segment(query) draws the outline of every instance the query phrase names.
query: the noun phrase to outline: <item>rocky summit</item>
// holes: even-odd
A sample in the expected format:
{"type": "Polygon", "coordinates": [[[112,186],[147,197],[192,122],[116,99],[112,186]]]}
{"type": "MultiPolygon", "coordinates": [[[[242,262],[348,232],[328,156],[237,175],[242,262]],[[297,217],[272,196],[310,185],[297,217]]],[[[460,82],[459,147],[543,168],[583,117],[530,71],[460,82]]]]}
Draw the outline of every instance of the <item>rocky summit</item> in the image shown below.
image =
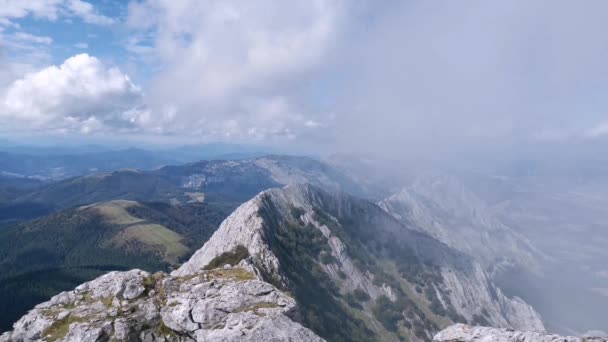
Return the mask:
{"type": "Polygon", "coordinates": [[[124,272],[112,272],[79,286],[72,291],[64,292],[37,306],[15,324],[13,331],[2,334],[0,342],[41,341],[201,341],[324,341],[311,331],[291,319],[297,317],[296,302],[273,286],[254,278],[253,274],[241,267],[226,267],[195,273],[185,277],[173,277],[163,273],[152,274],[139,270],[124,272]]]}
{"type": "Polygon", "coordinates": [[[537,332],[529,332],[517,331],[512,329],[471,326],[463,324],[455,324],[438,333],[433,340],[435,342],[524,342],[604,342],[608,341],[608,337],[590,336],[578,337],[562,336],[537,332]]]}

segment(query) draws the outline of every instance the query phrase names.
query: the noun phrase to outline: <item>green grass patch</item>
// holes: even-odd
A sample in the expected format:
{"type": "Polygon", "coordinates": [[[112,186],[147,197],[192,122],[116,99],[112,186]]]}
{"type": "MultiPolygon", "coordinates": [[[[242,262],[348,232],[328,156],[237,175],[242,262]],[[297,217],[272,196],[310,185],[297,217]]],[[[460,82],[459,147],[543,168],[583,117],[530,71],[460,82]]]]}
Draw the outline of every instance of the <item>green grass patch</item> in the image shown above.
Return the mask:
{"type": "Polygon", "coordinates": [[[211,278],[222,278],[240,281],[252,280],[256,279],[254,275],[248,271],[242,268],[238,267],[234,267],[227,270],[222,269],[218,269],[212,270],[208,273],[211,278]]]}
{"type": "Polygon", "coordinates": [[[233,266],[238,264],[240,261],[249,257],[249,252],[247,248],[241,245],[239,245],[231,251],[223,253],[211,260],[209,264],[205,266],[205,270],[215,269],[216,268],[221,267],[228,264],[233,266]]]}
{"type": "Polygon", "coordinates": [[[81,317],[71,315],[65,318],[65,319],[53,322],[49,327],[44,330],[42,334],[47,342],[52,342],[60,340],[64,338],[68,334],[70,325],[74,323],[80,323],[89,321],[92,318],[87,316],[81,317]]]}
{"type": "Polygon", "coordinates": [[[138,224],[127,228],[113,239],[114,243],[118,246],[128,246],[130,241],[136,241],[152,248],[160,248],[164,259],[169,262],[175,264],[183,256],[190,252],[190,249],[182,243],[182,236],[167,228],[161,225],[155,224],[138,224]]]}

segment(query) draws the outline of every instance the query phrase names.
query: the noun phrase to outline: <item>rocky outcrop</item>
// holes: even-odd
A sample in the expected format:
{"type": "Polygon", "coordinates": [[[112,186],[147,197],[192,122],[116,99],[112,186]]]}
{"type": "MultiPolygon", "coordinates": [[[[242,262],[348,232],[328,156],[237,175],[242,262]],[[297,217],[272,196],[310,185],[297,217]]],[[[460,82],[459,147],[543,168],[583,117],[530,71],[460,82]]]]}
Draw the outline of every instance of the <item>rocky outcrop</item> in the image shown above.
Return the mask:
{"type": "Polygon", "coordinates": [[[433,341],[438,342],[519,342],[523,341],[528,342],[604,342],[608,341],[608,337],[591,336],[577,337],[568,337],[550,334],[535,332],[527,332],[517,331],[510,329],[503,329],[486,327],[472,326],[461,324],[457,324],[451,326],[440,332],[434,337],[433,341]]]}
{"type": "Polygon", "coordinates": [[[112,272],[79,286],[75,290],[61,293],[47,302],[38,305],[14,325],[14,330],[0,336],[0,342],[40,341],[157,341],[324,341],[311,331],[289,318],[297,315],[295,301],[270,284],[258,280],[242,267],[228,267],[194,273],[184,277],[174,277],[161,273],[152,274],[139,270],[124,272],[112,272]]]}

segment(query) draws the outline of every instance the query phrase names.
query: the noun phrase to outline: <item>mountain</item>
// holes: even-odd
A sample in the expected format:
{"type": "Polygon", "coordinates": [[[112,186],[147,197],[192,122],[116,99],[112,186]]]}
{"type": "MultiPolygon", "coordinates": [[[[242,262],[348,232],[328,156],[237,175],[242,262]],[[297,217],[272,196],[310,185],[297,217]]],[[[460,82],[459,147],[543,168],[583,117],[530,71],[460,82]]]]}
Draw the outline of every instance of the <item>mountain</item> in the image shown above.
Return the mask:
{"type": "Polygon", "coordinates": [[[347,176],[318,160],[306,157],[284,156],[270,156],[239,160],[223,160],[203,161],[181,165],[167,166],[154,171],[122,170],[73,178],[53,183],[15,198],[14,203],[36,203],[51,204],[57,208],[65,208],[99,202],[121,199],[140,201],[155,201],[171,203],[184,203],[196,201],[223,203],[229,208],[233,208],[266,189],[289,184],[307,182],[328,189],[339,189],[363,196],[366,192],[347,176]]]}
{"type": "Polygon", "coordinates": [[[247,200],[264,190],[273,187],[301,183],[308,183],[331,190],[342,190],[358,195],[366,196],[367,191],[345,174],[325,163],[310,157],[279,155],[271,155],[261,157],[235,161],[225,161],[221,160],[207,161],[175,166],[167,166],[152,173],[181,188],[198,190],[213,193],[220,193],[226,196],[242,201],[247,200]]]}
{"type": "Polygon", "coordinates": [[[310,185],[291,185],[284,188],[265,191],[241,206],[225,220],[209,241],[172,275],[182,277],[195,274],[208,265],[219,266],[226,262],[233,263],[234,255],[240,248],[247,251],[246,263],[259,277],[292,294],[300,306],[303,324],[328,341],[368,341],[373,340],[390,341],[412,339],[430,340],[435,332],[453,322],[466,322],[532,330],[543,330],[543,324],[534,310],[519,298],[508,298],[492,282],[481,266],[469,257],[422,233],[399,222],[375,204],[340,192],[329,193],[310,185]]]}
{"type": "Polygon", "coordinates": [[[412,184],[380,202],[380,206],[394,217],[406,224],[409,223],[442,242],[477,259],[487,270],[500,269],[505,266],[514,265],[535,271],[539,270],[541,260],[546,257],[531,244],[523,235],[505,224],[493,213],[492,208],[467,188],[457,179],[452,176],[433,177],[419,178],[412,184]]]}
{"type": "Polygon", "coordinates": [[[140,268],[151,271],[166,270],[189,256],[208,239],[228,213],[224,209],[205,203],[193,203],[174,206],[161,203],[143,203],[121,200],[96,204],[63,210],[45,217],[22,223],[0,230],[0,330],[5,330],[19,317],[37,303],[110,270],[121,270],[140,268]]]}
{"type": "MultiPolygon", "coordinates": [[[[608,213],[605,209],[608,205],[608,180],[605,162],[563,156],[560,151],[560,156],[536,158],[533,162],[505,160],[506,166],[488,170],[476,169],[460,176],[461,181],[488,204],[493,215],[533,243],[541,252],[549,257],[542,265],[542,274],[527,274],[523,272],[509,272],[496,280],[507,293],[521,297],[534,306],[541,314],[549,331],[560,334],[577,336],[589,330],[608,328],[608,317],[605,313],[608,302],[608,233],[606,227],[608,213]]],[[[603,158],[601,153],[594,153],[599,158],[603,158]]]]}
{"type": "Polygon", "coordinates": [[[90,145],[65,147],[9,146],[4,146],[0,145],[0,174],[4,173],[22,177],[30,177],[47,180],[60,180],[74,177],[114,171],[120,169],[129,169],[152,170],[163,166],[196,161],[213,159],[236,160],[263,156],[271,149],[258,146],[253,146],[226,144],[212,144],[185,146],[159,149],[123,148],[90,145]]]}
{"type": "Polygon", "coordinates": [[[151,274],[143,271],[112,272],[39,305],[15,324],[12,331],[1,336],[0,341],[45,339],[59,341],[131,340],[162,341],[294,341],[367,341],[430,340],[435,333],[455,321],[475,322],[522,329],[543,330],[542,322],[532,308],[517,298],[507,298],[491,282],[478,264],[465,255],[423,234],[404,226],[373,203],[339,192],[330,193],[310,185],[291,185],[284,188],[265,191],[242,205],[226,219],[208,241],[185,263],[169,275],[162,273],[151,274]]]}
{"type": "Polygon", "coordinates": [[[604,342],[608,341],[608,337],[605,333],[597,332],[582,337],[582,338],[570,336],[561,336],[553,334],[548,334],[537,332],[529,332],[515,331],[511,329],[500,329],[488,327],[470,326],[462,324],[457,324],[447,328],[436,335],[433,340],[435,342],[485,342],[489,341],[504,342],[517,342],[521,341],[534,342],[604,342]]]}
{"type": "Polygon", "coordinates": [[[119,199],[141,201],[159,201],[168,202],[171,198],[183,195],[182,191],[156,175],[136,170],[121,170],[108,173],[101,173],[88,176],[77,177],[53,183],[18,197],[14,203],[46,203],[51,204],[58,209],[67,208],[119,199]]]}
{"type": "Polygon", "coordinates": [[[24,220],[42,216],[52,212],[51,206],[40,203],[14,203],[17,198],[37,188],[42,187],[45,183],[37,179],[18,177],[4,174],[0,174],[0,227],[16,220],[24,220]]]}
{"type": "Polygon", "coordinates": [[[59,180],[72,177],[110,171],[123,168],[144,169],[154,169],[169,164],[175,163],[178,161],[167,156],[163,156],[151,151],[136,149],[123,149],[125,150],[105,151],[62,155],[46,154],[34,155],[19,153],[0,152],[0,172],[21,176],[49,180],[59,180]]]}

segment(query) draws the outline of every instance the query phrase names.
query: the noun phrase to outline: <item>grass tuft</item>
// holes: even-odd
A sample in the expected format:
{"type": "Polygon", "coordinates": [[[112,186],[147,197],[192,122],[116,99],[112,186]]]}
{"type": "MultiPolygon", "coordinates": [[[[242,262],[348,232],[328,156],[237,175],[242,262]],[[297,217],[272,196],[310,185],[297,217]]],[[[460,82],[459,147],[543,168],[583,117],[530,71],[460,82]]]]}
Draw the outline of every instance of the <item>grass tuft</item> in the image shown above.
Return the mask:
{"type": "Polygon", "coordinates": [[[227,264],[233,265],[237,265],[240,261],[249,257],[249,252],[247,248],[241,245],[239,245],[231,251],[223,253],[211,260],[209,264],[205,268],[205,270],[215,269],[216,268],[221,267],[227,264]]]}

